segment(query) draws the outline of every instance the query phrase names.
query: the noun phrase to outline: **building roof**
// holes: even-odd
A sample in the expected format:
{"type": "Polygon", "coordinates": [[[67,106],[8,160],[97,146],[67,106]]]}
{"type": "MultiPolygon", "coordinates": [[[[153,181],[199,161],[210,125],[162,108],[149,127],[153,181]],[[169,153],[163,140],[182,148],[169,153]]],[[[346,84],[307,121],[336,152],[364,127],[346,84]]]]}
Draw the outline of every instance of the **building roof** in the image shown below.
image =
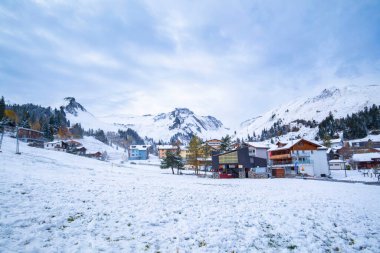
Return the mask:
{"type": "Polygon", "coordinates": [[[337,139],[331,139],[330,142],[332,144],[337,144],[342,142],[343,141],[339,138],[337,139]]]}
{"type": "Polygon", "coordinates": [[[68,143],[77,145],[81,145],[83,144],[79,142],[74,140],[69,140],[65,142],[68,143]]]}
{"type": "Polygon", "coordinates": [[[303,140],[304,141],[311,143],[317,146],[319,150],[320,149],[326,149],[327,151],[327,148],[314,141],[309,140],[301,138],[302,139],[300,139],[286,143],[282,142],[280,143],[285,144],[285,146],[273,148],[269,149],[268,151],[286,150],[291,148],[298,143],[303,140]]]}
{"type": "Polygon", "coordinates": [[[151,145],[132,145],[131,144],[130,149],[136,149],[140,151],[144,151],[148,149],[150,146],[151,145]]]}
{"type": "Polygon", "coordinates": [[[380,153],[364,153],[360,154],[355,154],[352,156],[352,160],[356,162],[370,162],[374,160],[372,159],[380,159],[380,153]]]}
{"type": "Polygon", "coordinates": [[[329,160],[329,163],[345,163],[345,161],[337,159],[332,159],[334,160],[329,160]]]}
{"type": "Polygon", "coordinates": [[[243,148],[239,148],[227,151],[223,153],[214,154],[211,156],[219,156],[227,154],[234,152],[236,152],[245,148],[247,149],[247,147],[241,147],[243,148]]]}
{"type": "Polygon", "coordinates": [[[42,134],[44,134],[44,132],[39,131],[28,128],[20,127],[18,127],[18,130],[25,130],[34,132],[42,134]]]}
{"type": "Polygon", "coordinates": [[[267,149],[271,148],[269,146],[269,144],[266,144],[261,142],[244,142],[250,146],[257,148],[262,148],[267,149]]]}
{"type": "Polygon", "coordinates": [[[221,142],[221,140],[217,139],[209,139],[211,140],[206,140],[207,144],[209,142],[221,142]]]}
{"type": "Polygon", "coordinates": [[[176,149],[177,147],[170,145],[157,145],[157,149],[161,150],[170,149],[171,150],[172,149],[176,149]]]}
{"type": "Polygon", "coordinates": [[[52,141],[51,142],[47,142],[44,144],[59,144],[63,141],[52,141]]]}
{"type": "Polygon", "coordinates": [[[351,146],[352,144],[353,143],[364,142],[368,142],[370,140],[373,142],[380,142],[380,135],[369,135],[366,137],[361,139],[357,139],[348,141],[351,146]]]}

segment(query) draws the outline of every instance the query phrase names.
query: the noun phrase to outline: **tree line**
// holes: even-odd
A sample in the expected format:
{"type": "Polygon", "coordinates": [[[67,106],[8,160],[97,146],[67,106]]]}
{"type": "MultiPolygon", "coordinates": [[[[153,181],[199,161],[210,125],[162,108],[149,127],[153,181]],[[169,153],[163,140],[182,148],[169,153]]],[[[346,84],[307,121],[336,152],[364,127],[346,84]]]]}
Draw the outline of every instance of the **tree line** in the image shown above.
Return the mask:
{"type": "Polygon", "coordinates": [[[362,110],[356,113],[353,113],[344,117],[336,119],[330,112],[328,117],[321,121],[319,125],[318,138],[323,140],[331,138],[335,138],[339,137],[339,132],[343,132],[343,138],[350,140],[351,139],[357,139],[366,137],[371,131],[380,130],[380,106],[376,106],[374,103],[370,108],[366,107],[362,110]]]}

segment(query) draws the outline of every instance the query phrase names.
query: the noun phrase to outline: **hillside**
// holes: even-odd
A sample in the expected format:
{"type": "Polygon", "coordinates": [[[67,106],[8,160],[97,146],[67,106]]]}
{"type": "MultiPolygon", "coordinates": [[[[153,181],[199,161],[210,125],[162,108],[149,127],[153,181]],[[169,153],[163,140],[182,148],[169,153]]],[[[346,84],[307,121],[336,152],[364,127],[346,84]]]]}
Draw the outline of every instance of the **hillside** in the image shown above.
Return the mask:
{"type": "Polygon", "coordinates": [[[248,120],[241,123],[239,130],[237,131],[237,135],[244,138],[248,134],[252,135],[255,131],[256,135],[261,134],[262,129],[268,129],[272,127],[274,123],[279,122],[282,124],[291,124],[300,130],[281,137],[285,139],[294,138],[298,136],[310,138],[314,138],[318,130],[317,128],[304,127],[304,124],[298,124],[294,122],[299,120],[320,122],[328,116],[330,112],[337,118],[344,117],[348,114],[355,113],[362,109],[366,106],[370,106],[374,104],[380,105],[380,86],[376,85],[370,85],[368,86],[347,86],[343,88],[331,88],[323,90],[321,93],[311,97],[296,99],[271,110],[261,115],[248,120]]]}
{"type": "Polygon", "coordinates": [[[71,125],[75,124],[76,123],[80,123],[81,125],[85,130],[92,129],[96,130],[97,129],[101,129],[107,132],[108,131],[112,131],[117,132],[118,128],[112,124],[107,123],[100,120],[91,113],[87,111],[83,105],[82,105],[72,97],[68,97],[64,99],[64,103],[63,107],[66,113],[66,118],[70,121],[71,125]]]}
{"type": "Polygon", "coordinates": [[[172,137],[177,137],[181,140],[188,141],[191,136],[195,134],[204,139],[215,138],[219,138],[228,132],[229,130],[223,126],[222,122],[214,117],[210,116],[200,116],[186,108],[177,108],[172,111],[167,113],[163,113],[156,115],[133,116],[131,115],[112,115],[99,118],[104,122],[114,123],[120,127],[130,128],[138,132],[140,136],[147,136],[156,140],[170,141],[172,137]]]}
{"type": "Polygon", "coordinates": [[[95,129],[101,129],[105,131],[112,131],[116,132],[120,129],[125,130],[129,128],[134,130],[142,137],[152,138],[156,141],[163,140],[161,141],[170,142],[172,138],[187,142],[194,134],[206,139],[213,138],[219,138],[229,131],[224,127],[222,122],[214,117],[210,116],[200,116],[186,108],[177,108],[170,112],[166,113],[161,113],[157,115],[145,115],[141,116],[131,115],[110,115],[101,117],[97,117],[89,112],[78,102],[72,96],[65,99],[64,106],[67,118],[71,124],[80,123],[85,130],[90,128],[95,129]]]}

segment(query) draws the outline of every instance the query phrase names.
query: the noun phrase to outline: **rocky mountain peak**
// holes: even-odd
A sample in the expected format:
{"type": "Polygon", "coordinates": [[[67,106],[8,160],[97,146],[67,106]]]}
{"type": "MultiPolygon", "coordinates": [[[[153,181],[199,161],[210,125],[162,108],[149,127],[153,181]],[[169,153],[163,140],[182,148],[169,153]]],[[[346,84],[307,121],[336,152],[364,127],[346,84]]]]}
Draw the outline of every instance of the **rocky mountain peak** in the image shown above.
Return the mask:
{"type": "Polygon", "coordinates": [[[68,97],[64,98],[64,99],[66,103],[66,106],[64,106],[66,112],[71,114],[75,116],[78,116],[78,111],[81,111],[86,112],[86,110],[81,104],[76,101],[74,97],[68,97]]]}

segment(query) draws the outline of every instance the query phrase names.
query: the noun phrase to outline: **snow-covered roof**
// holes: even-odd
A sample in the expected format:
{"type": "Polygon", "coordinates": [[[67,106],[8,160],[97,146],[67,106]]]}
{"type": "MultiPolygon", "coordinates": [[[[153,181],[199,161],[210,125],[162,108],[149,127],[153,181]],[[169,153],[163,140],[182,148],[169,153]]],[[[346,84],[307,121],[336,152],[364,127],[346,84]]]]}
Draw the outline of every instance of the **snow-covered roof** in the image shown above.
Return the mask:
{"type": "Polygon", "coordinates": [[[262,148],[269,149],[269,144],[267,144],[260,142],[246,142],[248,145],[256,148],[262,148]]]}
{"type": "Polygon", "coordinates": [[[60,141],[53,141],[49,142],[44,143],[46,144],[59,144],[62,142],[60,141]]]}
{"type": "Polygon", "coordinates": [[[345,163],[345,161],[337,159],[332,159],[334,160],[329,160],[329,163],[345,163]]]}
{"type": "Polygon", "coordinates": [[[380,159],[380,153],[365,153],[361,154],[355,154],[352,156],[352,160],[358,162],[369,162],[374,161],[371,159],[380,159]]]}
{"type": "Polygon", "coordinates": [[[157,148],[159,150],[165,150],[169,149],[170,150],[178,148],[177,147],[170,145],[158,145],[157,148]]]}
{"type": "MultiPolygon", "coordinates": [[[[318,149],[327,149],[327,148],[314,141],[301,138],[302,139],[300,139],[286,143],[287,144],[285,146],[272,148],[267,151],[270,151],[285,150],[289,149],[298,143],[303,140],[309,142],[318,146],[318,149]]],[[[281,142],[281,143],[286,144],[282,142],[281,142]]]]}
{"type": "Polygon", "coordinates": [[[18,127],[18,130],[24,130],[34,132],[41,133],[39,134],[44,134],[44,132],[32,129],[28,128],[20,127],[18,127]]]}
{"type": "Polygon", "coordinates": [[[132,145],[131,144],[130,149],[136,149],[140,151],[148,150],[147,149],[148,147],[149,149],[150,145],[132,145]]]}
{"type": "Polygon", "coordinates": [[[380,135],[369,135],[366,137],[361,139],[357,139],[351,140],[349,142],[351,146],[352,144],[353,143],[364,142],[368,142],[370,139],[373,143],[374,141],[376,142],[380,142],[380,135]]]}
{"type": "Polygon", "coordinates": [[[331,139],[330,142],[332,144],[339,144],[343,141],[339,138],[335,139],[331,139]]]}

